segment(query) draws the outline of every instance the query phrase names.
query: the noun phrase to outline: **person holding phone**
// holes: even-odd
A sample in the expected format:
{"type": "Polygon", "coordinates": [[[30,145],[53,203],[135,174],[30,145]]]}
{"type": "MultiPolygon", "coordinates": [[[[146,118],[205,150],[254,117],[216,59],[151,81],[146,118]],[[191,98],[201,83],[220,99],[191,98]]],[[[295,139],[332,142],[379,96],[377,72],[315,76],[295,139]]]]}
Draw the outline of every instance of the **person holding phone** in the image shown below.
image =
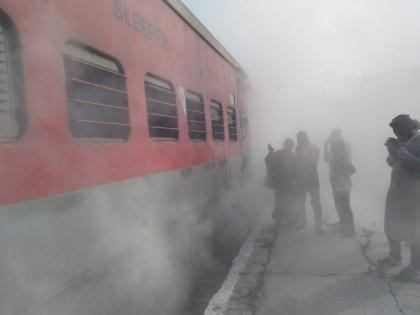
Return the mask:
{"type": "Polygon", "coordinates": [[[388,256],[377,261],[379,267],[386,267],[398,265],[401,261],[401,242],[403,241],[409,244],[411,255],[410,264],[399,272],[398,276],[403,279],[420,281],[420,134],[418,130],[418,122],[406,114],[402,114],[395,117],[389,125],[392,129],[395,136],[387,139],[385,143],[388,152],[387,163],[392,168],[391,175],[391,180],[386,199],[385,216],[385,232],[387,236],[390,251],[388,256]]]}

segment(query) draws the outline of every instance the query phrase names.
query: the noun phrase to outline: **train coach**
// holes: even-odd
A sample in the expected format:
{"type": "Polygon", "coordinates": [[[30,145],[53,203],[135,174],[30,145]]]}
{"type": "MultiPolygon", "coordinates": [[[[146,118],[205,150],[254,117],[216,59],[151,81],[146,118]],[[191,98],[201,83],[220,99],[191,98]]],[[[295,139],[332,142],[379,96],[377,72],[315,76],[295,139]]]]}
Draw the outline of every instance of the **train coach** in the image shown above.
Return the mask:
{"type": "Polygon", "coordinates": [[[183,280],[177,279],[193,255],[199,261],[197,252],[203,235],[211,233],[199,222],[207,222],[212,215],[207,206],[240,177],[242,144],[247,133],[245,98],[246,77],[239,64],[187,9],[181,2],[173,0],[0,0],[0,314],[139,314],[137,303],[141,303],[141,314],[165,312],[180,299],[183,280]],[[123,298],[110,302],[109,297],[134,295],[130,310],[123,298]],[[109,268],[115,268],[118,277],[99,281],[109,268]],[[121,258],[135,256],[130,266],[121,258]]]}

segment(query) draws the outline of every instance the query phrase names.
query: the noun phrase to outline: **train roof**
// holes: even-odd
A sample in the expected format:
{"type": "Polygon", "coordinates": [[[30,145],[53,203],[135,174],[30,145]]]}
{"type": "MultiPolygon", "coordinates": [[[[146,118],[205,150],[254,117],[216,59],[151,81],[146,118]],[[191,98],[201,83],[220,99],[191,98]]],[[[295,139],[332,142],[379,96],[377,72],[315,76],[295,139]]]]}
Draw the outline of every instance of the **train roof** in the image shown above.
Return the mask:
{"type": "Polygon", "coordinates": [[[243,73],[243,70],[239,63],[227,50],[214,36],[200,21],[189,9],[188,7],[179,0],[162,0],[165,2],[194,30],[214,49],[226,60],[234,67],[239,71],[243,73]]]}

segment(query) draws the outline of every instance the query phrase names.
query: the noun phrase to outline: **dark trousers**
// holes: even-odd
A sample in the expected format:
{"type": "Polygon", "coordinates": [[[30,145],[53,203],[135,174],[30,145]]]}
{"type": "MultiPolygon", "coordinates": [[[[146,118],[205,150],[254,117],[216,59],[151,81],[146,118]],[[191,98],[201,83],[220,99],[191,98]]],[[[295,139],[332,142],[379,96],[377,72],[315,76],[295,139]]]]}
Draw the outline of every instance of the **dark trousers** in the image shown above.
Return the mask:
{"type": "Polygon", "coordinates": [[[299,225],[306,225],[306,197],[309,192],[311,204],[314,212],[314,220],[317,227],[321,227],[322,223],[322,209],[320,199],[319,187],[314,187],[307,191],[299,191],[296,195],[296,203],[297,221],[299,225]]]}
{"type": "Polygon", "coordinates": [[[295,219],[294,217],[296,200],[294,193],[290,191],[282,189],[278,189],[280,190],[275,190],[275,208],[272,217],[277,221],[275,222],[280,223],[295,224],[295,219]]]}
{"type": "MultiPolygon", "coordinates": [[[[388,239],[390,250],[390,256],[396,260],[401,260],[401,241],[391,239],[388,235],[388,239]]],[[[410,244],[411,260],[411,266],[419,270],[420,270],[420,244],[410,244]]]]}
{"type": "Polygon", "coordinates": [[[343,234],[348,235],[354,234],[355,230],[354,223],[354,219],[352,211],[350,204],[350,191],[340,191],[333,189],[333,193],[335,202],[335,206],[339,217],[340,225],[341,230],[343,234]]]}

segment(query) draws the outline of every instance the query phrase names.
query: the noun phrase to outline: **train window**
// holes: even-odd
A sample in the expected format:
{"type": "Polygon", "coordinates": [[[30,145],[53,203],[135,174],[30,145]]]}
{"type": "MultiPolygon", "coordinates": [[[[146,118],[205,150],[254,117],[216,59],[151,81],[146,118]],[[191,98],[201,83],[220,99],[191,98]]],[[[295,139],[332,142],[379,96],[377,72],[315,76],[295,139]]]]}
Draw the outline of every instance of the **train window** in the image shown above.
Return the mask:
{"type": "Polygon", "coordinates": [[[235,140],[235,142],[238,138],[237,129],[237,122],[236,109],[233,107],[229,106],[227,109],[228,126],[229,132],[229,139],[231,140],[235,140]]]}
{"type": "Polygon", "coordinates": [[[187,116],[189,135],[190,139],[195,140],[206,140],[207,136],[205,114],[203,97],[199,94],[187,90],[186,95],[186,106],[187,116]]]}
{"type": "Polygon", "coordinates": [[[24,107],[23,76],[20,46],[17,31],[9,17],[0,10],[0,141],[12,141],[17,139],[23,134],[25,125],[24,107]]]}
{"type": "Polygon", "coordinates": [[[130,123],[126,77],[122,68],[118,61],[92,48],[72,42],[66,44],[64,52],[64,65],[66,77],[66,82],[69,112],[69,120],[71,132],[74,137],[91,141],[100,140],[104,141],[127,140],[130,135],[130,123]]]}
{"type": "Polygon", "coordinates": [[[210,109],[211,109],[212,131],[213,139],[219,140],[223,140],[225,139],[224,132],[224,124],[223,109],[222,104],[216,101],[211,101],[210,109]]]}
{"type": "Polygon", "coordinates": [[[176,100],[176,95],[173,87],[171,83],[167,81],[150,74],[146,74],[145,79],[145,89],[147,104],[147,109],[149,129],[149,133],[152,138],[161,139],[169,139],[174,140],[178,139],[179,134],[178,119],[178,114],[176,100]]]}

